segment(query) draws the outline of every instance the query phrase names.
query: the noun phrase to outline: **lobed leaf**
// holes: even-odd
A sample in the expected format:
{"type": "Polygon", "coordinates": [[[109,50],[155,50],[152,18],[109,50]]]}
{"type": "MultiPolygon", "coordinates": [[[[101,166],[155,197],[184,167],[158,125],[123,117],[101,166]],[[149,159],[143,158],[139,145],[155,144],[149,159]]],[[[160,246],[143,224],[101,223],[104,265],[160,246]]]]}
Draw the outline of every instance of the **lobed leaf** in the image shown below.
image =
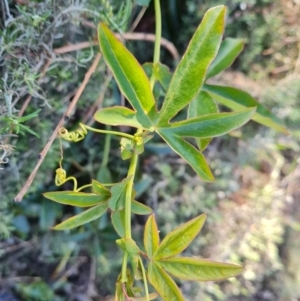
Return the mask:
{"type": "Polygon", "coordinates": [[[241,111],[228,113],[218,113],[202,116],[195,118],[173,123],[167,127],[162,127],[157,130],[160,134],[164,134],[164,136],[177,135],[177,136],[190,137],[207,138],[220,136],[225,134],[241,126],[250,120],[255,111],[255,108],[248,108],[241,111]]]}
{"type": "Polygon", "coordinates": [[[153,126],[151,121],[157,114],[154,97],[151,90],[150,83],[143,69],[135,58],[117,38],[113,34],[104,23],[100,23],[98,29],[98,34],[101,51],[106,62],[112,71],[120,89],[137,113],[136,117],[139,123],[143,125],[144,128],[149,128],[153,126]]]}
{"type": "Polygon", "coordinates": [[[133,273],[135,277],[135,279],[140,279],[140,276],[138,270],[139,266],[138,265],[139,257],[139,253],[140,251],[134,240],[130,238],[121,238],[116,241],[117,244],[127,253],[133,269],[133,273]]]}
{"type": "Polygon", "coordinates": [[[216,57],[211,64],[208,70],[206,77],[206,79],[208,79],[216,75],[232,65],[232,64],[241,52],[243,50],[244,44],[244,40],[242,39],[227,38],[221,43],[220,48],[216,57]]]}
{"type": "Polygon", "coordinates": [[[153,213],[148,219],[145,225],[144,234],[144,244],[145,250],[149,258],[151,259],[156,251],[159,245],[160,240],[157,226],[154,215],[153,213]]]}
{"type": "Polygon", "coordinates": [[[198,93],[205,79],[206,73],[209,66],[217,54],[221,41],[224,28],[226,7],[222,6],[218,6],[207,11],[201,23],[193,36],[187,49],[175,71],[170,84],[160,113],[159,126],[166,125],[171,118],[172,118],[192,100],[198,93]]]}
{"type": "Polygon", "coordinates": [[[133,200],[131,204],[131,209],[132,213],[139,215],[145,215],[152,214],[153,212],[153,210],[149,207],[141,203],[134,200],[133,200]]]}
{"type": "Polygon", "coordinates": [[[138,128],[143,128],[142,124],[138,122],[136,114],[136,112],[128,108],[119,106],[115,106],[113,107],[105,108],[97,111],[94,116],[94,119],[98,122],[108,125],[117,126],[128,126],[138,128]]]}
{"type": "Polygon", "coordinates": [[[168,301],[184,301],[184,297],[183,297],[181,292],[176,284],[172,278],[155,262],[150,262],[148,266],[148,279],[151,284],[156,290],[163,300],[168,301]]]}
{"type": "MultiPolygon", "coordinates": [[[[214,113],[218,113],[218,108],[211,96],[206,92],[204,91],[200,91],[200,92],[190,103],[188,108],[187,119],[189,119],[205,115],[213,114],[214,113]]],[[[201,151],[204,151],[207,146],[210,142],[212,138],[195,138],[196,143],[198,147],[201,151]]]]}
{"type": "Polygon", "coordinates": [[[214,262],[209,260],[192,258],[178,257],[180,258],[170,258],[159,261],[160,266],[166,270],[170,274],[181,279],[195,281],[216,281],[225,279],[236,276],[243,271],[243,267],[238,265],[224,263],[214,262]]]}
{"type": "Polygon", "coordinates": [[[127,184],[130,179],[130,177],[127,177],[120,182],[111,187],[111,196],[109,200],[108,201],[109,208],[113,211],[115,211],[123,209],[125,205],[125,200],[126,188],[127,184]]]}
{"type": "Polygon", "coordinates": [[[211,85],[206,85],[202,88],[206,91],[218,102],[231,109],[235,111],[242,109],[246,107],[257,107],[256,112],[253,116],[252,119],[257,122],[264,125],[283,133],[288,134],[287,130],[283,125],[281,120],[269,111],[269,110],[259,103],[248,93],[232,87],[211,85]]]}
{"type": "Polygon", "coordinates": [[[213,181],[214,179],[213,175],[209,167],[203,154],[193,146],[182,138],[169,132],[159,131],[160,136],[163,138],[168,145],[192,167],[202,180],[207,181],[213,181]]]}
{"type": "Polygon", "coordinates": [[[106,211],[108,209],[108,205],[107,202],[102,202],[102,203],[85,211],[66,220],[52,228],[55,230],[64,230],[71,229],[90,222],[101,217],[106,211]]]}
{"type": "Polygon", "coordinates": [[[122,210],[116,211],[111,214],[111,218],[113,226],[115,230],[120,237],[125,237],[125,211],[124,209],[122,210]]]}
{"type": "Polygon", "coordinates": [[[93,179],[92,182],[92,186],[93,192],[100,195],[105,195],[108,199],[111,195],[110,190],[108,189],[99,182],[93,179]]]}
{"type": "Polygon", "coordinates": [[[98,204],[107,200],[108,200],[109,196],[109,195],[104,194],[98,195],[100,194],[89,193],[70,191],[59,191],[55,192],[48,192],[43,194],[44,196],[45,197],[51,200],[62,204],[80,207],[89,207],[94,206],[98,204]]]}
{"type": "Polygon", "coordinates": [[[167,235],[162,241],[154,254],[154,260],[160,260],[166,258],[172,257],[177,255],[187,248],[188,246],[194,239],[203,227],[207,215],[203,214],[199,216],[178,227],[167,235]]]}

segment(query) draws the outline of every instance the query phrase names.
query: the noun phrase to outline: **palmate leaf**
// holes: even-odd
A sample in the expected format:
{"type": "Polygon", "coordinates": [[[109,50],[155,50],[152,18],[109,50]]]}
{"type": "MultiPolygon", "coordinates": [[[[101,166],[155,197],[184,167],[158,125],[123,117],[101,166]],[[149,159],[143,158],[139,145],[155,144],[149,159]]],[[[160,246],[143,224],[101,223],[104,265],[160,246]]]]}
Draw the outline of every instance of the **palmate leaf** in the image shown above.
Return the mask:
{"type": "Polygon", "coordinates": [[[188,246],[194,239],[198,234],[202,228],[207,215],[203,214],[193,219],[178,227],[167,235],[162,241],[158,248],[156,250],[153,257],[155,261],[175,256],[182,252],[182,251],[188,247],[188,246]]]}
{"type": "Polygon", "coordinates": [[[48,192],[43,194],[44,196],[45,197],[51,200],[62,204],[80,207],[89,207],[94,206],[98,204],[107,200],[110,196],[110,194],[101,194],[89,193],[70,191],[58,191],[56,192],[48,192]]]}
{"type": "Polygon", "coordinates": [[[213,181],[214,178],[207,163],[203,154],[188,142],[181,137],[211,138],[222,135],[239,127],[248,121],[254,113],[255,109],[251,108],[239,112],[227,113],[219,113],[202,116],[170,124],[168,126],[157,129],[158,134],[165,140],[170,147],[186,161],[187,161],[200,177],[205,181],[213,181]]]}
{"type": "Polygon", "coordinates": [[[55,230],[64,230],[71,229],[90,222],[101,217],[106,211],[108,209],[108,205],[107,202],[102,202],[102,203],[85,211],[66,220],[52,228],[55,230]]]}
{"type": "Polygon", "coordinates": [[[148,266],[148,279],[151,284],[156,290],[162,298],[163,300],[168,301],[184,301],[184,298],[181,292],[173,279],[161,268],[157,262],[150,262],[148,266]]]}
{"type": "Polygon", "coordinates": [[[144,244],[145,250],[149,258],[151,259],[156,251],[159,245],[160,240],[157,225],[153,214],[148,219],[145,226],[144,233],[144,244]]]}
{"type": "MultiPolygon", "coordinates": [[[[193,99],[189,105],[188,110],[187,119],[189,119],[202,116],[211,114],[218,113],[218,108],[216,104],[212,98],[208,93],[204,91],[200,91],[200,93],[193,99]]],[[[210,142],[212,138],[195,138],[198,148],[202,151],[204,151],[207,146],[210,142]]]]}
{"type": "Polygon", "coordinates": [[[206,73],[209,66],[217,54],[222,38],[224,28],[226,7],[222,6],[218,6],[207,11],[200,25],[193,36],[187,49],[182,59],[178,65],[174,73],[161,110],[158,125],[161,126],[165,126],[171,118],[172,118],[190,102],[198,93],[205,79],[206,73]]]}
{"type": "Polygon", "coordinates": [[[143,69],[132,54],[125,47],[114,35],[105,24],[100,23],[98,30],[100,48],[106,62],[112,71],[120,89],[131,104],[133,108],[137,113],[136,117],[139,123],[143,125],[144,128],[149,128],[153,126],[152,120],[156,118],[157,114],[155,100],[151,90],[150,83],[143,69]]]}
{"type": "Polygon", "coordinates": [[[207,79],[208,79],[216,75],[230,66],[241,52],[243,50],[244,44],[244,40],[240,39],[239,39],[228,38],[223,41],[222,42],[220,48],[216,57],[210,66],[207,73],[206,78],[207,79]]]}
{"type": "Polygon", "coordinates": [[[248,93],[232,87],[211,85],[204,85],[203,89],[211,95],[213,99],[225,106],[233,110],[240,110],[246,107],[257,107],[256,113],[254,114],[252,119],[257,122],[264,125],[283,133],[288,134],[287,130],[283,125],[281,120],[269,111],[269,110],[259,103],[248,93]]]}
{"type": "Polygon", "coordinates": [[[171,258],[165,259],[159,261],[159,265],[163,268],[169,273],[174,276],[181,279],[195,281],[217,281],[231,277],[237,276],[239,274],[243,271],[243,267],[238,265],[224,263],[214,262],[209,260],[192,258],[180,257],[175,258],[171,258]]]}
{"type": "Polygon", "coordinates": [[[130,177],[127,177],[120,182],[111,187],[111,196],[109,200],[108,201],[109,208],[113,211],[115,211],[123,209],[125,205],[125,200],[126,188],[127,184],[130,179],[130,177]]]}
{"type": "Polygon", "coordinates": [[[138,123],[136,112],[128,108],[119,106],[114,106],[116,107],[111,107],[102,109],[98,111],[94,114],[94,118],[97,122],[108,125],[117,126],[128,126],[138,128],[143,128],[143,126],[139,121],[138,123]]]}

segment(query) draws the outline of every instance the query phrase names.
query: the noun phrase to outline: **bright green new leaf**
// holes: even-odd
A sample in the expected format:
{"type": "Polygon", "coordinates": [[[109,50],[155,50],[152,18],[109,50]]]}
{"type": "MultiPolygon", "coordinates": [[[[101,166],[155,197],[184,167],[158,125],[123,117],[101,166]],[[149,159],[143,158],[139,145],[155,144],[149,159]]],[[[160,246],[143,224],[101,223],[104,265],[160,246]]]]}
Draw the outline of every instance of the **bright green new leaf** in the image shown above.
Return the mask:
{"type": "Polygon", "coordinates": [[[97,111],[94,116],[94,119],[98,122],[102,123],[103,124],[115,126],[128,126],[138,128],[143,128],[142,124],[138,122],[137,118],[136,117],[136,112],[128,108],[119,106],[115,106],[113,107],[105,108],[97,111]]]}
{"type": "Polygon", "coordinates": [[[133,240],[130,238],[123,238],[116,240],[116,243],[127,253],[133,269],[134,278],[136,279],[140,279],[139,266],[138,262],[139,258],[139,253],[140,251],[134,240],[133,240]]]}
{"type": "Polygon", "coordinates": [[[45,197],[51,200],[62,204],[80,207],[89,207],[94,206],[98,204],[107,200],[108,200],[109,196],[105,194],[101,195],[92,193],[88,193],[71,191],[58,191],[56,192],[48,192],[43,194],[44,196],[45,197]]]}
{"type": "Polygon", "coordinates": [[[123,209],[125,205],[125,198],[126,188],[127,184],[130,179],[130,177],[127,177],[120,182],[111,187],[111,196],[109,200],[108,201],[109,208],[113,211],[115,211],[123,209]]]}
{"type": "Polygon", "coordinates": [[[111,195],[110,190],[108,189],[99,182],[93,179],[92,182],[92,188],[94,193],[101,195],[105,195],[107,198],[108,199],[111,195]]]}
{"type": "MultiPolygon", "coordinates": [[[[205,115],[213,114],[214,113],[218,113],[218,108],[211,96],[206,92],[204,91],[200,91],[200,93],[193,99],[189,105],[188,110],[188,114],[187,119],[189,119],[205,115]]],[[[204,151],[207,146],[210,142],[212,138],[195,138],[197,145],[201,151],[204,151]]]]}
{"type": "Polygon", "coordinates": [[[151,284],[162,298],[165,301],[184,301],[184,298],[181,292],[176,284],[172,278],[155,262],[150,262],[148,266],[148,279],[151,284]]]}
{"type": "Polygon", "coordinates": [[[143,69],[135,58],[126,48],[114,35],[105,24],[100,23],[98,30],[100,48],[106,62],[110,68],[118,84],[120,89],[137,113],[136,117],[139,123],[143,125],[144,128],[149,128],[153,126],[151,119],[157,115],[155,100],[152,93],[149,81],[143,69]]]}
{"type": "Polygon", "coordinates": [[[156,251],[154,255],[154,260],[160,260],[166,258],[172,257],[177,255],[187,248],[188,246],[194,239],[203,227],[207,215],[203,214],[199,216],[178,227],[167,235],[162,241],[156,251]]]}
{"type": "Polygon", "coordinates": [[[68,219],[57,225],[52,229],[57,230],[64,230],[71,229],[92,221],[99,218],[105,213],[108,208],[108,206],[107,202],[102,202],[102,203],[83,212],[68,219]]]}
{"type": "Polygon", "coordinates": [[[158,132],[168,145],[192,167],[202,180],[207,181],[213,181],[214,177],[209,167],[203,154],[192,145],[181,137],[180,137],[171,133],[166,133],[162,132],[158,132]]]}
{"type": "Polygon", "coordinates": [[[125,237],[125,211],[124,209],[122,210],[116,211],[111,214],[111,218],[113,226],[115,230],[120,237],[125,237]]]}
{"type": "Polygon", "coordinates": [[[177,258],[170,258],[159,261],[160,266],[166,270],[170,274],[181,279],[195,281],[216,281],[236,276],[243,271],[243,267],[238,265],[224,263],[214,262],[209,260],[192,258],[179,257],[177,258]]]}
{"type": "Polygon", "coordinates": [[[166,125],[171,118],[172,118],[192,100],[198,93],[205,79],[206,73],[209,66],[217,54],[222,37],[224,28],[226,7],[222,6],[218,6],[207,11],[200,25],[193,36],[187,49],[175,71],[168,89],[160,114],[159,126],[166,125]]]}
{"type": "Polygon", "coordinates": [[[207,73],[206,78],[207,79],[212,77],[216,75],[227,68],[231,66],[231,65],[243,49],[244,45],[244,40],[242,39],[226,38],[221,44],[220,48],[216,57],[210,66],[207,73]]]}
{"type": "Polygon", "coordinates": [[[248,93],[232,87],[211,85],[206,85],[202,88],[209,93],[216,101],[233,110],[240,110],[246,107],[252,107],[256,106],[257,108],[256,112],[252,118],[255,121],[283,133],[288,134],[287,130],[282,123],[282,121],[273,114],[266,108],[260,104],[248,93]]]}
{"type": "Polygon", "coordinates": [[[152,214],[148,219],[145,225],[144,234],[144,244],[145,250],[149,258],[151,259],[156,251],[159,245],[160,240],[157,226],[154,215],[152,214]]]}
{"type": "Polygon", "coordinates": [[[152,214],[153,212],[153,210],[149,207],[141,203],[134,200],[133,202],[132,200],[131,209],[132,213],[139,215],[145,215],[152,214]]]}
{"type": "Polygon", "coordinates": [[[158,131],[160,134],[164,134],[164,136],[173,135],[181,136],[186,137],[193,137],[204,138],[215,137],[223,135],[243,125],[248,122],[254,113],[256,108],[248,108],[241,111],[228,113],[218,113],[207,115],[202,116],[195,118],[173,123],[167,127],[163,128],[159,128],[158,131]]]}

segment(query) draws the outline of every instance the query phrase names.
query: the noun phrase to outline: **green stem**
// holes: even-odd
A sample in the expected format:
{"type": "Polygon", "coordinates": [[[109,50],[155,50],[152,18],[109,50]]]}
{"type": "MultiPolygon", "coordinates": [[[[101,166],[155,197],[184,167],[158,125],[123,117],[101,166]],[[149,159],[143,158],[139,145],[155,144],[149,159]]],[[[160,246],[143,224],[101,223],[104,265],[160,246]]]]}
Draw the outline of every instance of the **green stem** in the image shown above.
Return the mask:
{"type": "MultiPolygon", "coordinates": [[[[103,156],[102,162],[102,166],[107,166],[109,157],[109,154],[111,142],[111,134],[110,136],[109,134],[105,136],[105,142],[103,156]]],[[[108,126],[106,128],[109,132],[111,128],[112,127],[108,126]]]]}
{"type": "Polygon", "coordinates": [[[91,187],[92,187],[92,184],[87,184],[83,186],[82,186],[75,191],[78,192],[86,188],[91,187]]]}
{"type": "Polygon", "coordinates": [[[115,131],[107,130],[103,130],[97,129],[84,125],[84,127],[88,130],[99,133],[108,134],[119,136],[121,136],[129,139],[134,140],[134,136],[124,133],[115,131]]]}
{"type": "MultiPolygon", "coordinates": [[[[155,37],[154,56],[153,61],[153,67],[159,62],[160,58],[161,37],[162,33],[162,28],[161,13],[160,2],[159,0],[155,0],[154,2],[155,8],[155,18],[156,22],[155,37]]],[[[155,74],[153,69],[153,71],[150,80],[151,89],[153,90],[153,89],[155,82],[155,74]]]]}
{"type": "Polygon", "coordinates": [[[145,270],[141,257],[139,257],[139,261],[142,273],[144,285],[145,293],[146,297],[146,301],[150,301],[149,294],[148,286],[145,270]]]}

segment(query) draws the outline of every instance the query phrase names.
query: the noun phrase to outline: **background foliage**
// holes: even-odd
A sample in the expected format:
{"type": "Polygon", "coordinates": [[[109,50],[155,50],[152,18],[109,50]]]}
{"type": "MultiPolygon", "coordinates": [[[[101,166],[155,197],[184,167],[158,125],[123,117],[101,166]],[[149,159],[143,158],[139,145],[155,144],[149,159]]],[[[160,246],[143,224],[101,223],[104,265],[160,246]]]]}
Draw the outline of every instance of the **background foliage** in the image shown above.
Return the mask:
{"type": "MultiPolygon", "coordinates": [[[[221,283],[185,284],[181,287],[191,300],[296,300],[300,295],[300,273],[294,267],[299,265],[299,205],[299,140],[300,136],[299,89],[300,68],[299,57],[299,2],[290,0],[206,1],[195,0],[179,1],[163,2],[163,36],[172,40],[181,54],[205,11],[214,5],[225,4],[229,9],[226,36],[241,37],[246,40],[245,50],[229,71],[217,78],[219,84],[229,84],[250,92],[287,123],[291,136],[285,136],[252,123],[230,136],[214,139],[206,152],[216,178],[215,183],[205,184],[196,177],[193,171],[157,140],[148,145],[146,153],[140,163],[139,181],[136,187],[139,199],[154,207],[160,227],[165,234],[177,225],[202,212],[207,212],[207,222],[201,235],[190,249],[192,254],[219,260],[241,263],[247,268],[242,276],[221,283]]],[[[119,1],[79,1],[72,3],[61,1],[33,1],[29,4],[25,1],[8,1],[11,15],[1,22],[0,143],[0,156],[4,162],[0,163],[0,215],[1,255],[0,300],[63,300],[97,300],[112,293],[113,289],[110,285],[117,277],[115,267],[120,265],[115,234],[106,217],[95,223],[73,231],[68,236],[48,229],[58,221],[74,213],[71,208],[64,208],[43,198],[40,193],[54,189],[53,177],[61,153],[57,140],[48,154],[28,194],[21,204],[15,204],[11,201],[34,166],[39,153],[81,82],[97,48],[91,46],[83,50],[60,54],[54,50],[70,43],[74,44],[95,39],[96,33],[86,22],[97,24],[102,19],[118,31],[125,30],[127,21],[130,26],[141,8],[134,6],[129,18],[125,6],[120,8],[119,1]],[[33,96],[23,116],[41,109],[37,117],[25,122],[40,138],[21,128],[17,138],[4,136],[15,133],[18,111],[22,109],[28,94],[33,96]],[[49,58],[53,61],[44,76],[40,76],[49,58]]],[[[81,144],[63,143],[66,170],[84,182],[93,178],[100,180],[109,177],[119,180],[125,177],[126,165],[119,157],[117,141],[112,140],[108,163],[101,165],[106,140],[90,134],[81,144]]],[[[89,108],[98,100],[98,107],[124,103],[114,82],[110,80],[102,61],[83,94],[69,123],[75,125],[89,114],[89,108]],[[101,94],[106,93],[102,104],[101,94]]],[[[148,41],[126,42],[142,63],[151,60],[152,49],[148,41]]],[[[153,11],[151,5],[135,31],[154,32],[153,11]]],[[[146,221],[142,218],[135,220],[134,235],[141,236],[141,226],[146,221]]],[[[175,63],[167,51],[163,51],[163,61],[173,68],[175,63]]],[[[68,189],[67,183],[62,189],[68,189]]]]}

